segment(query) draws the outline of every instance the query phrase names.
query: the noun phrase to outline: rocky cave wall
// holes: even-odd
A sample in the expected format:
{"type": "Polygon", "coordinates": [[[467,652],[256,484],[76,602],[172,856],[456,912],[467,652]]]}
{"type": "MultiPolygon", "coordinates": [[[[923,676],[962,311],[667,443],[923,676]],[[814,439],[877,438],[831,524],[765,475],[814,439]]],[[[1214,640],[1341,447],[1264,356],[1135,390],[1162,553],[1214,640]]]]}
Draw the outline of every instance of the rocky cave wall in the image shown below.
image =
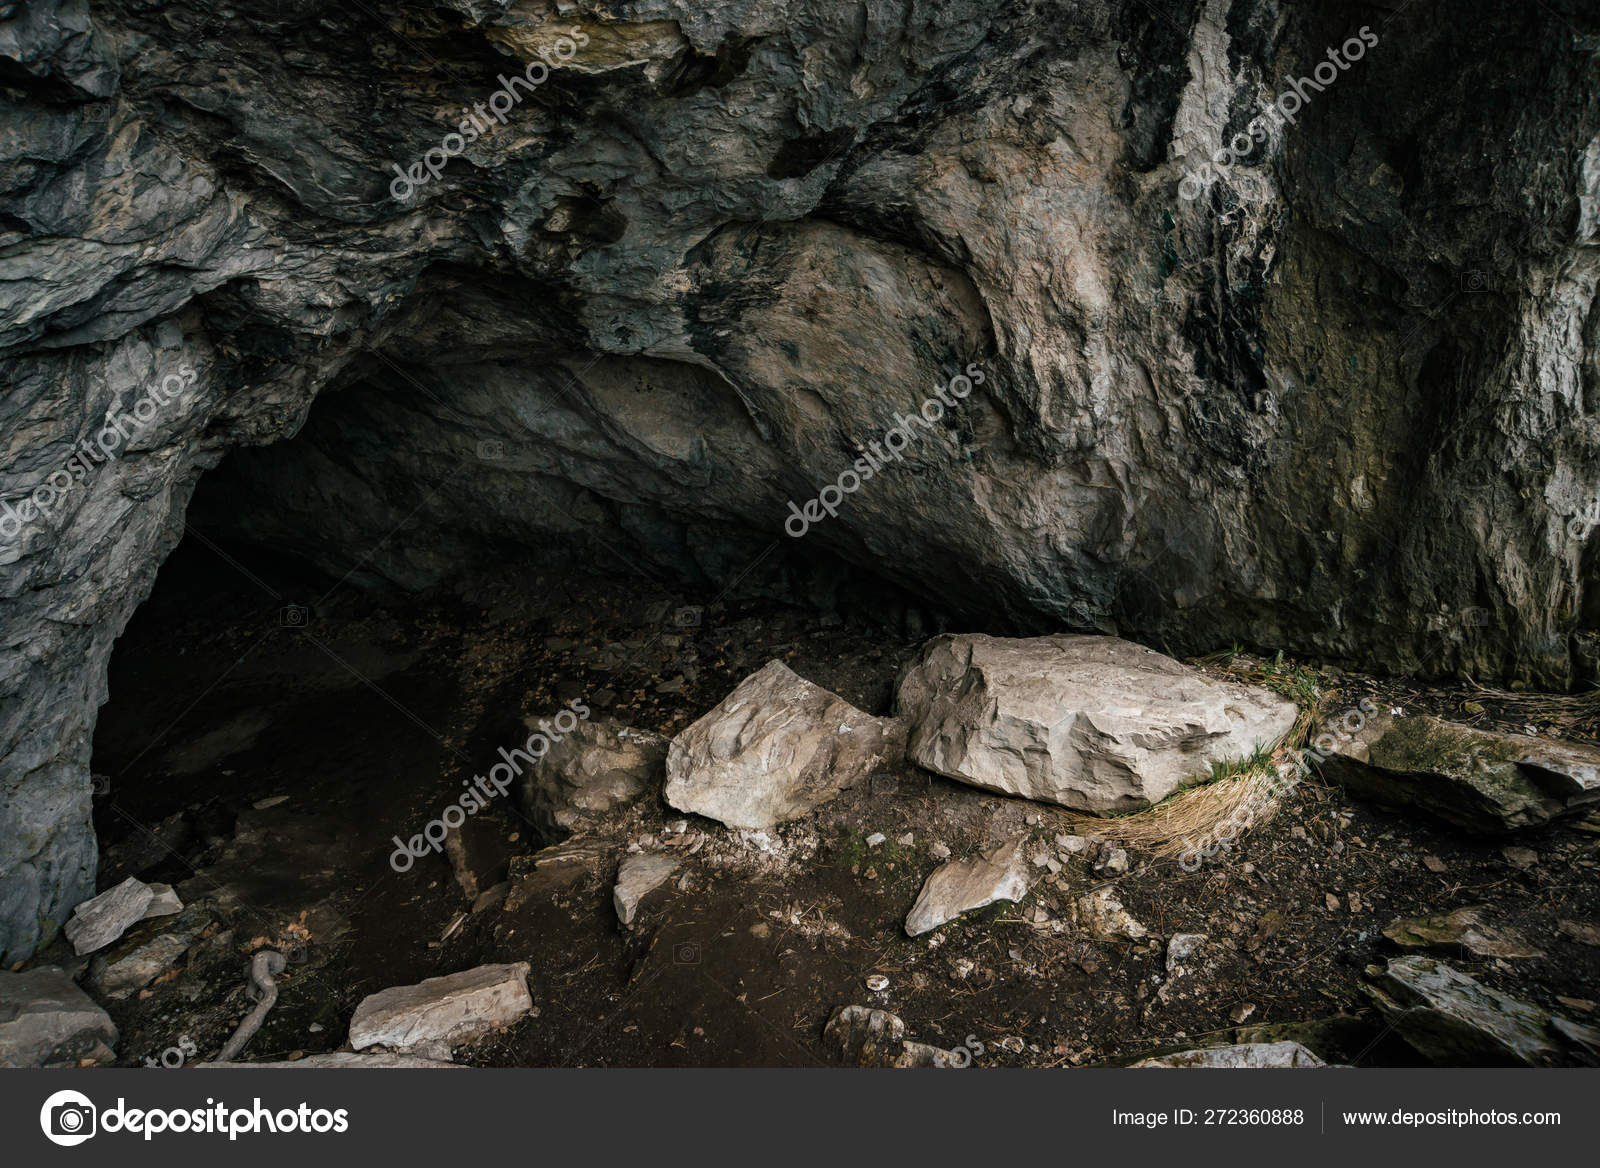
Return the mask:
{"type": "Polygon", "coordinates": [[[1596,597],[1588,515],[1600,480],[1595,415],[1600,133],[1592,4],[1276,3],[1271,0],[865,0],[643,0],[440,0],[399,5],[47,0],[6,6],[0,26],[0,498],[16,509],[162,377],[181,387],[29,522],[0,530],[0,962],[28,954],[93,887],[89,746],[114,641],[179,537],[194,484],[231,452],[217,522],[371,582],[423,587],[512,546],[588,548],[718,589],[821,558],[881,577],[980,628],[1112,630],[1185,652],[1238,642],[1365,666],[1558,687],[1592,676],[1596,597]],[[970,362],[985,382],[801,541],[784,536],[786,517],[970,362]],[[1196,199],[1182,196],[1182,179],[1364,25],[1379,41],[1196,199]],[[396,178],[543,52],[548,72],[504,118],[410,191],[396,178]]]}

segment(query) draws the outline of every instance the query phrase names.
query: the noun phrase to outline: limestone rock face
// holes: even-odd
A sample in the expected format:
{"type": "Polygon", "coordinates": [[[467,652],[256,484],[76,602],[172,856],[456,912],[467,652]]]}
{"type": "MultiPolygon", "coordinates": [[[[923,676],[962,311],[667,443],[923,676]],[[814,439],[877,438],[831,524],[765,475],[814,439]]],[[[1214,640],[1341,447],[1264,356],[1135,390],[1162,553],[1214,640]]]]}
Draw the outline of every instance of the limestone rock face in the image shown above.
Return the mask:
{"type": "Polygon", "coordinates": [[[422,586],[528,548],[549,559],[610,549],[634,567],[717,591],[826,598],[867,575],[995,632],[1112,631],[1188,653],[1243,643],[1380,667],[1563,685],[1593,670],[1596,625],[1590,515],[1599,469],[1593,307],[1600,257],[1600,141],[1581,44],[1600,15],[1464,0],[1444,22],[1405,8],[1314,108],[1217,182],[1190,173],[1358,19],[1330,0],[1292,6],[1168,0],[1006,8],[983,0],[570,4],[445,0],[405,8],[238,0],[226,12],[129,0],[31,0],[0,24],[8,126],[0,149],[0,771],[0,965],[30,954],[96,886],[89,753],[113,644],[185,527],[272,543],[367,582],[422,586]],[[783,534],[785,519],[960,373],[973,386],[801,539],[783,534]],[[574,28],[584,43],[497,124],[465,143],[443,135],[574,28]]]}
{"type": "Polygon", "coordinates": [[[1186,781],[1209,775],[1212,763],[1246,758],[1281,738],[1295,724],[1296,706],[1271,692],[1214,679],[1152,650],[1112,637],[1068,636],[1010,639],[979,635],[945,635],[932,640],[900,678],[895,713],[909,723],[908,758],[932,771],[980,787],[1098,813],[1131,810],[1160,801],[1186,781]]]}
{"type": "Polygon", "coordinates": [[[893,754],[898,741],[894,724],[864,713],[834,694],[796,675],[780,661],[773,661],[744,680],[721,704],[673,738],[667,761],[666,801],[677,809],[701,814],[735,828],[762,830],[804,816],[821,803],[868,776],[874,768],[893,754]]]}
{"type": "Polygon", "coordinates": [[[1321,764],[1325,774],[1358,796],[1391,806],[1419,808],[1465,830],[1484,835],[1504,834],[1535,826],[1600,802],[1600,750],[1578,743],[1557,743],[1533,736],[1486,731],[1427,716],[1394,716],[1380,711],[1352,736],[1335,736],[1335,751],[1321,764]]]}

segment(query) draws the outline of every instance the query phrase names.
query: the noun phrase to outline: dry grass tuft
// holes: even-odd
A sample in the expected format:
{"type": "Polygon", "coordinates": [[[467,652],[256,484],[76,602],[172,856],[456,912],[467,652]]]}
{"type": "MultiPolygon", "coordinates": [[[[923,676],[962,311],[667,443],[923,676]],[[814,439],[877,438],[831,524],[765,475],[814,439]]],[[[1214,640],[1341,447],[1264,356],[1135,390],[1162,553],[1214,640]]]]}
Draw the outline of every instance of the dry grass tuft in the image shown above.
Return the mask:
{"type": "Polygon", "coordinates": [[[1249,828],[1274,819],[1286,793],[1277,777],[1277,767],[1290,759],[1289,752],[1306,744],[1320,710],[1320,694],[1308,673],[1238,659],[1222,663],[1210,658],[1195,663],[1238,680],[1272,688],[1295,700],[1300,707],[1295,726],[1273,750],[1230,768],[1222,768],[1220,776],[1183,789],[1154,807],[1109,820],[1075,813],[1077,833],[1140,849],[1159,859],[1175,858],[1229,821],[1249,828]]]}

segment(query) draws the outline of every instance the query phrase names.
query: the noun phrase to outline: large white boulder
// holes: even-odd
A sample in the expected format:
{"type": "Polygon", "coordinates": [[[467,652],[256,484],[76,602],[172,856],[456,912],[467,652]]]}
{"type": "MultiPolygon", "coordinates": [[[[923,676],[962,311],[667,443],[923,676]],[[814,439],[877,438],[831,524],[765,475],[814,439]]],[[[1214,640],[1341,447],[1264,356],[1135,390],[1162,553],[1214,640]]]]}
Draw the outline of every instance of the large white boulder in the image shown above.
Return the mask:
{"type": "Polygon", "coordinates": [[[1134,810],[1160,801],[1185,783],[1209,775],[1213,763],[1245,759],[1282,738],[1295,724],[1296,705],[1266,690],[1214,678],[1152,650],[1113,637],[1065,635],[1015,639],[976,635],[943,635],[930,641],[901,676],[895,713],[909,722],[908,758],[931,771],[979,787],[1101,814],[1134,810]]]}

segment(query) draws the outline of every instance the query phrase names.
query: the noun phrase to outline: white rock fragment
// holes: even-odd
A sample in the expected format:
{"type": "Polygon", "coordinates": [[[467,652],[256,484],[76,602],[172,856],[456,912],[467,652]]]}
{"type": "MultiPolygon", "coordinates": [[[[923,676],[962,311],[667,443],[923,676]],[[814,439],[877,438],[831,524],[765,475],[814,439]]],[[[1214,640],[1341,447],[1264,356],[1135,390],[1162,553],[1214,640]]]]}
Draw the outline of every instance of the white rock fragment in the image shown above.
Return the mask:
{"type": "Polygon", "coordinates": [[[1022,840],[1020,839],[998,847],[984,857],[946,863],[929,876],[905,922],[906,933],[913,937],[928,932],[968,911],[1002,900],[1021,901],[1029,890],[1022,840]]]}
{"type": "Polygon", "coordinates": [[[79,956],[94,952],[114,942],[132,925],[144,917],[154,897],[151,888],[133,877],[129,877],[114,888],[78,905],[63,931],[79,956]]]}
{"type": "Polygon", "coordinates": [[[350,1023],[349,1044],[358,1051],[378,1044],[403,1051],[414,1049],[432,1058],[447,1054],[449,1046],[472,1039],[494,1027],[513,1024],[532,1010],[532,999],[525,982],[531,966],[526,962],[485,966],[424,981],[415,985],[390,988],[369,996],[358,1005],[350,1023]]]}

